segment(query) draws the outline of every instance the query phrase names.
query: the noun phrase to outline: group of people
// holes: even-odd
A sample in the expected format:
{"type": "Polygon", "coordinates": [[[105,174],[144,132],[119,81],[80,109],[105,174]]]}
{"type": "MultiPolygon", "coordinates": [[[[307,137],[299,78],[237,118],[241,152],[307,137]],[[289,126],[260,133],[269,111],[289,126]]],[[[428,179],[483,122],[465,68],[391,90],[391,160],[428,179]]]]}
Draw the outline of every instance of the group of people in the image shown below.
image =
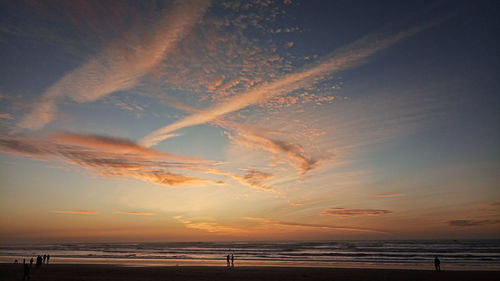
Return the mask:
{"type": "MultiPolygon", "coordinates": [[[[33,257],[29,260],[29,266],[25,259],[23,259],[23,263],[24,273],[23,280],[29,280],[30,278],[31,269],[35,261],[33,257]]],[[[36,258],[36,268],[40,268],[43,264],[49,264],[50,259],[50,255],[45,254],[44,256],[38,255],[36,258]]],[[[16,259],[14,263],[17,264],[18,260],[16,259]]]]}
{"type": "MultiPolygon", "coordinates": [[[[39,255],[37,256],[36,261],[36,266],[39,267],[43,264],[48,264],[50,260],[50,255],[46,255],[44,254],[43,256],[39,255]]],[[[30,261],[30,266],[31,266],[33,262],[33,258],[31,258],[30,261]]]]}
{"type": "Polygon", "coordinates": [[[227,267],[234,267],[234,255],[232,254],[229,255],[229,253],[226,258],[227,262],[227,267]]]}

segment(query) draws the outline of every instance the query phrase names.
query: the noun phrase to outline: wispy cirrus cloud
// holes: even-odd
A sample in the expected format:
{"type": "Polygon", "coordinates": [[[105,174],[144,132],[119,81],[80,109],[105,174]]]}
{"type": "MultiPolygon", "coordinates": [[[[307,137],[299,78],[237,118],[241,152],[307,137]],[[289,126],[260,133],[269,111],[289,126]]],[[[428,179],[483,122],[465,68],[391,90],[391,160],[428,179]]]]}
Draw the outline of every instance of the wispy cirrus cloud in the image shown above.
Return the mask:
{"type": "Polygon", "coordinates": [[[274,176],[270,173],[266,173],[255,169],[248,169],[243,176],[237,175],[236,174],[211,168],[207,170],[207,173],[226,176],[236,180],[242,184],[251,188],[278,193],[273,187],[267,186],[262,182],[272,178],[274,176]]]}
{"type": "Polygon", "coordinates": [[[327,59],[321,62],[297,72],[289,74],[271,82],[263,83],[254,87],[243,93],[239,94],[227,99],[222,103],[211,108],[188,116],[176,122],[159,129],[144,137],[139,143],[149,147],[157,144],[165,139],[167,135],[177,130],[187,127],[206,123],[251,105],[257,104],[265,101],[273,97],[294,91],[311,85],[320,79],[325,75],[330,75],[363,63],[371,56],[431,25],[425,26],[420,26],[403,31],[392,35],[370,34],[339,50],[330,55],[327,59]]]}
{"type": "Polygon", "coordinates": [[[91,147],[97,149],[101,149],[109,152],[130,153],[150,157],[156,157],[167,158],[172,160],[185,161],[199,162],[200,159],[157,151],[141,146],[130,140],[121,138],[97,135],[87,135],[69,134],[55,134],[51,136],[51,139],[62,143],[67,143],[84,147],[91,147]]]}
{"type": "Polygon", "coordinates": [[[240,222],[231,224],[227,224],[211,221],[203,221],[183,218],[182,216],[176,216],[175,219],[183,224],[188,228],[206,231],[207,232],[225,235],[232,234],[242,235],[255,234],[261,234],[262,231],[269,231],[269,226],[274,226],[290,230],[303,229],[339,231],[356,232],[390,235],[390,233],[375,229],[344,226],[339,226],[319,224],[297,223],[270,219],[259,217],[242,217],[240,222]]]}
{"type": "Polygon", "coordinates": [[[91,135],[78,135],[65,133],[53,135],[45,138],[35,138],[18,135],[0,135],[0,152],[22,155],[39,160],[56,160],[75,165],[102,176],[120,178],[132,178],[150,182],[161,185],[170,186],[219,184],[223,182],[192,176],[187,176],[174,171],[193,171],[206,169],[210,162],[199,159],[155,151],[136,144],[129,140],[111,137],[91,135]]]}
{"type": "MultiPolygon", "coordinates": [[[[292,166],[293,166],[303,174],[310,170],[314,169],[317,165],[320,157],[313,157],[307,153],[301,145],[283,140],[265,136],[262,132],[260,133],[243,126],[232,123],[232,125],[228,127],[232,129],[237,133],[236,137],[228,133],[228,137],[233,143],[255,149],[261,149],[270,152],[275,155],[285,154],[292,166]]],[[[324,159],[327,156],[323,156],[324,159]]]]}
{"type": "Polygon", "coordinates": [[[328,215],[345,217],[362,216],[376,216],[393,213],[392,212],[392,211],[380,209],[356,209],[334,208],[330,208],[321,212],[322,215],[328,215]]]}
{"type": "Polygon", "coordinates": [[[472,220],[465,219],[463,220],[452,220],[447,222],[448,225],[458,227],[472,227],[486,225],[492,224],[499,223],[500,221],[488,220],[478,220],[470,219],[472,220]]]}
{"type": "Polygon", "coordinates": [[[96,173],[103,176],[112,177],[133,178],[141,180],[150,182],[155,184],[169,186],[173,187],[176,186],[203,186],[208,184],[215,185],[222,185],[225,183],[221,181],[195,177],[188,176],[176,173],[172,173],[160,170],[151,172],[122,170],[102,171],[96,171],[96,173]]]}
{"type": "Polygon", "coordinates": [[[176,216],[173,218],[182,223],[186,227],[192,229],[200,230],[205,231],[211,233],[215,233],[224,235],[233,234],[241,234],[247,232],[247,231],[241,228],[228,225],[221,223],[210,221],[201,221],[183,218],[182,216],[176,216]]]}
{"type": "Polygon", "coordinates": [[[287,222],[276,220],[257,217],[243,217],[244,220],[246,220],[265,224],[278,225],[303,228],[324,229],[344,231],[362,232],[373,233],[383,234],[388,235],[389,233],[382,231],[374,229],[345,226],[326,225],[322,224],[313,224],[301,223],[287,222]]]}
{"type": "Polygon", "coordinates": [[[115,213],[125,215],[146,216],[153,216],[157,214],[153,213],[143,212],[127,211],[118,211],[115,213]]]}
{"type": "Polygon", "coordinates": [[[194,26],[207,7],[209,2],[202,0],[192,0],[188,1],[176,1],[168,11],[168,15],[162,14],[153,28],[141,30],[135,30],[126,34],[122,40],[115,40],[95,56],[76,69],[68,73],[48,88],[35,105],[33,111],[26,116],[17,126],[21,128],[35,130],[40,129],[55,118],[57,110],[57,103],[68,99],[78,103],[92,102],[117,91],[129,89],[135,86],[141,77],[145,75],[161,62],[170,49],[174,48],[179,40],[194,26]],[[132,34],[139,32],[143,34],[140,38],[132,34]]]}
{"type": "Polygon", "coordinates": [[[64,214],[84,215],[95,215],[99,214],[99,212],[90,210],[54,210],[53,213],[64,214]]]}

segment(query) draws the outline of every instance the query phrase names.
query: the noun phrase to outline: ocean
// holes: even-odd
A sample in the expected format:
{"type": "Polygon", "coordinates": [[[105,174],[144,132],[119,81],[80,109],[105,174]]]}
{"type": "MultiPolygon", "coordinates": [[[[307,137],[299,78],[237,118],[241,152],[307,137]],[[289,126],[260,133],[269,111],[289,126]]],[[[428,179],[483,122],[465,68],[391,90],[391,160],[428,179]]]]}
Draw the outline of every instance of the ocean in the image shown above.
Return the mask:
{"type": "Polygon", "coordinates": [[[458,269],[487,269],[500,270],[500,240],[365,240],[361,241],[301,241],[289,242],[176,242],[154,243],[73,243],[0,245],[1,262],[12,262],[17,258],[21,263],[24,258],[28,259],[37,255],[50,254],[52,263],[111,263],[131,265],[226,265],[226,255],[231,254],[235,255],[235,265],[311,266],[405,268],[427,268],[432,269],[434,257],[438,255],[443,268],[458,269]]]}

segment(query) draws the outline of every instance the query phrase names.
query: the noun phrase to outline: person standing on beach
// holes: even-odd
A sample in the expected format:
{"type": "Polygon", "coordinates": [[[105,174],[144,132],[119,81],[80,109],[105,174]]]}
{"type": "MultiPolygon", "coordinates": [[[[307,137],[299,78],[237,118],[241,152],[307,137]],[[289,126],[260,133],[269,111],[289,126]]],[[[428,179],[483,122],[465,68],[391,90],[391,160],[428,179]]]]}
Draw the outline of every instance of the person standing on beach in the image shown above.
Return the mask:
{"type": "Polygon", "coordinates": [[[28,264],[25,263],[24,266],[24,271],[23,280],[27,280],[25,279],[29,280],[30,278],[30,269],[28,265],[28,264]]]}
{"type": "Polygon", "coordinates": [[[235,255],[231,254],[231,267],[234,267],[234,256],[235,255]]]}
{"type": "Polygon", "coordinates": [[[438,257],[436,256],[435,255],[434,263],[436,271],[439,271],[437,272],[441,271],[440,266],[440,261],[438,257]]]}
{"type": "Polygon", "coordinates": [[[34,261],[33,257],[31,257],[30,262],[30,267],[32,267],[34,261]]]}
{"type": "Polygon", "coordinates": [[[227,262],[227,267],[230,267],[230,255],[228,254],[226,258],[227,262]]]}
{"type": "Polygon", "coordinates": [[[25,279],[29,280],[30,278],[30,269],[28,265],[28,264],[25,263],[24,266],[24,271],[23,280],[27,280],[25,279]]]}
{"type": "Polygon", "coordinates": [[[47,263],[48,264],[50,259],[50,255],[48,253],[47,258],[46,264],[47,263]]]}

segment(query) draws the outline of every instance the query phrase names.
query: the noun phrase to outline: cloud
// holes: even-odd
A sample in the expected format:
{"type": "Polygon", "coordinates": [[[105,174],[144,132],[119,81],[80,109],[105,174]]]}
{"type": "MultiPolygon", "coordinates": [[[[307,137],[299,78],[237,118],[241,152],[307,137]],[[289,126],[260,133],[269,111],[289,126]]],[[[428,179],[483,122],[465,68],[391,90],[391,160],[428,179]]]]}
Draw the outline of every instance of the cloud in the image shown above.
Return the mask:
{"type": "Polygon", "coordinates": [[[363,228],[344,226],[338,226],[318,224],[297,223],[291,222],[285,222],[277,220],[255,217],[243,217],[244,220],[247,220],[267,224],[280,225],[293,227],[308,228],[314,228],[327,229],[345,231],[363,232],[383,234],[389,234],[386,232],[373,229],[363,228]]]}
{"type": "Polygon", "coordinates": [[[267,187],[263,185],[262,186],[262,181],[272,178],[272,174],[268,173],[265,173],[254,169],[250,169],[246,171],[244,176],[240,177],[241,176],[233,176],[233,178],[240,180],[240,182],[246,185],[254,188],[268,190],[272,189],[271,187],[267,187]]]}
{"type": "Polygon", "coordinates": [[[23,155],[40,160],[58,160],[81,167],[96,174],[108,177],[133,178],[166,186],[174,186],[191,185],[221,184],[223,182],[175,173],[171,170],[179,170],[202,171],[213,163],[194,158],[160,152],[143,147],[125,139],[91,135],[66,134],[53,135],[47,138],[36,138],[18,135],[0,135],[0,152],[23,155]]]}
{"type": "Polygon", "coordinates": [[[27,115],[18,125],[21,128],[35,130],[43,128],[46,124],[54,120],[57,109],[57,103],[68,99],[78,103],[92,102],[117,91],[129,89],[135,86],[139,79],[150,71],[161,62],[168,51],[176,46],[177,42],[192,28],[208,6],[208,1],[198,0],[176,1],[167,15],[162,15],[150,32],[143,30],[136,30],[127,34],[123,40],[115,40],[94,57],[90,59],[82,65],[66,74],[47,89],[35,106],[32,112],[27,115]],[[133,33],[138,33],[145,36],[134,38],[133,33]]]}
{"type": "Polygon", "coordinates": [[[234,227],[213,222],[189,222],[184,225],[188,228],[202,230],[212,233],[229,234],[231,234],[240,233],[242,230],[238,228],[234,228],[234,227]]]}
{"type": "Polygon", "coordinates": [[[311,85],[323,76],[332,74],[358,65],[362,63],[371,56],[396,43],[403,39],[412,35],[429,26],[430,25],[413,28],[391,35],[384,36],[379,34],[370,34],[339,50],[330,55],[329,58],[310,67],[294,73],[286,75],[276,80],[258,85],[243,93],[226,100],[226,101],[207,110],[190,115],[176,122],[159,129],[144,137],[139,143],[149,147],[157,144],[165,139],[165,135],[180,129],[187,127],[206,123],[214,120],[226,114],[239,110],[248,106],[263,102],[270,98],[297,90],[311,85]]]}
{"type": "Polygon", "coordinates": [[[145,216],[152,216],[157,215],[153,213],[143,212],[126,211],[118,211],[115,213],[119,214],[128,215],[145,216]]]}
{"type": "Polygon", "coordinates": [[[316,167],[319,159],[311,157],[301,145],[264,136],[254,132],[252,130],[246,129],[242,126],[234,126],[237,124],[234,124],[229,128],[236,129],[238,136],[233,136],[228,134],[229,139],[234,143],[251,148],[256,148],[265,150],[274,154],[285,154],[289,160],[290,164],[303,173],[304,173],[316,167]]]}
{"type": "Polygon", "coordinates": [[[273,187],[266,186],[262,182],[266,180],[270,179],[274,176],[272,174],[263,172],[253,169],[249,169],[246,171],[244,176],[240,176],[232,173],[219,170],[211,168],[207,170],[207,173],[226,176],[236,180],[242,184],[251,188],[278,193],[273,187]]]}
{"type": "Polygon", "coordinates": [[[13,119],[12,115],[9,113],[0,113],[0,119],[6,119],[10,120],[13,119]]]}
{"type": "Polygon", "coordinates": [[[450,226],[461,227],[471,227],[485,225],[497,223],[500,221],[484,220],[452,220],[447,222],[450,226]]]}
{"type": "Polygon", "coordinates": [[[190,33],[181,43],[155,73],[163,83],[165,89],[193,93],[199,97],[200,105],[205,101],[218,102],[243,91],[260,82],[283,73],[283,68],[286,64],[285,60],[271,60],[276,57],[277,50],[262,42],[262,38],[269,35],[265,26],[272,22],[276,23],[276,16],[284,18],[289,16],[285,13],[276,15],[277,10],[281,9],[278,3],[273,3],[273,7],[256,7],[254,3],[248,2],[235,4],[238,8],[227,6],[225,2],[219,1],[213,1],[212,6],[218,13],[207,13],[203,18],[203,24],[197,25],[195,32],[190,33]],[[251,26],[254,32],[244,32],[246,28],[251,26]],[[250,9],[243,7],[250,5],[255,7],[250,9]]]}
{"type": "Polygon", "coordinates": [[[68,214],[85,215],[95,215],[100,214],[96,211],[88,210],[54,210],[53,213],[64,214],[68,214]]]}
{"type": "Polygon", "coordinates": [[[346,217],[359,216],[377,216],[391,213],[393,212],[388,210],[370,209],[354,209],[334,208],[329,208],[320,213],[323,215],[329,215],[346,217]]]}
{"type": "Polygon", "coordinates": [[[265,185],[264,182],[272,178],[273,174],[247,168],[244,175],[238,175],[215,168],[217,163],[196,158],[161,152],[142,146],[128,139],[95,135],[82,135],[67,133],[58,133],[45,138],[41,137],[36,138],[20,135],[0,135],[0,152],[30,157],[36,160],[51,161],[55,160],[78,166],[95,174],[105,177],[135,179],[169,187],[219,185],[225,185],[223,181],[196,176],[189,176],[181,173],[186,172],[225,176],[238,181],[245,186],[255,189],[272,192],[279,194],[273,187],[265,185]]]}
{"type": "Polygon", "coordinates": [[[404,194],[377,194],[379,195],[374,195],[369,198],[386,198],[401,197],[406,195],[404,194]]]}
{"type": "Polygon", "coordinates": [[[191,177],[180,174],[173,173],[161,171],[143,172],[145,171],[139,172],[132,171],[125,169],[126,170],[122,170],[108,171],[95,171],[96,173],[104,176],[113,177],[133,178],[141,180],[146,181],[160,185],[164,185],[172,187],[189,185],[190,186],[203,186],[207,184],[218,185],[223,185],[225,182],[206,179],[195,177],[191,177]]]}
{"type": "Polygon", "coordinates": [[[198,162],[199,159],[166,153],[153,150],[139,145],[132,141],[126,139],[106,136],[94,135],[81,135],[64,133],[66,134],[55,134],[51,136],[51,139],[60,142],[87,147],[105,150],[109,152],[132,153],[139,154],[143,156],[168,158],[173,160],[198,162]]]}
{"type": "Polygon", "coordinates": [[[188,228],[206,231],[210,233],[216,233],[225,235],[228,234],[240,234],[246,232],[244,229],[239,228],[219,223],[214,222],[200,221],[193,221],[189,219],[185,219],[180,216],[176,216],[175,219],[183,224],[188,228]]]}

